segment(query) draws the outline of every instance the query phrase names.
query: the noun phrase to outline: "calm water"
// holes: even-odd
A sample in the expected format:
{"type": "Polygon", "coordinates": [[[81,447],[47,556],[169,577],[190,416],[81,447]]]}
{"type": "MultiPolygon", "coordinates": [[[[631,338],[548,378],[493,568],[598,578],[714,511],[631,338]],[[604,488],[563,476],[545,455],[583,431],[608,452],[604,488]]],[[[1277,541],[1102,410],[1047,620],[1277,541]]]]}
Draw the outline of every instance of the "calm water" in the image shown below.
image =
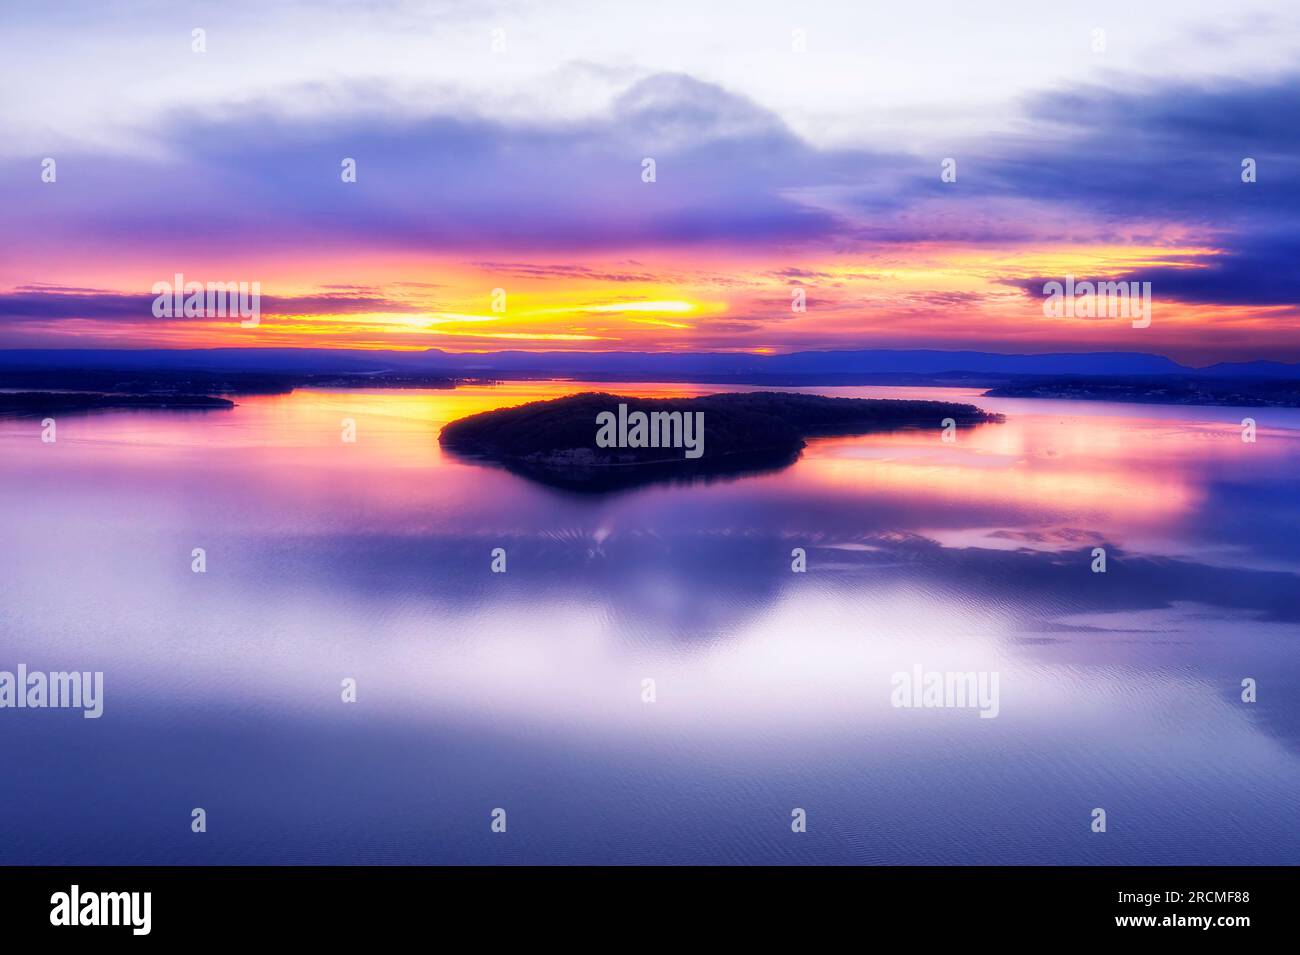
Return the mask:
{"type": "MultiPolygon", "coordinates": [[[[778,473],[692,486],[656,486],[601,498],[570,495],[441,455],[435,436],[442,423],[487,408],[580,390],[557,382],[445,391],[313,392],[243,400],[233,412],[113,413],[60,419],[57,445],[41,444],[38,421],[0,421],[0,668],[104,670],[106,710],[97,722],[72,711],[0,709],[0,863],[620,862],[939,863],[1300,863],[1300,499],[1300,412],[990,399],[955,389],[810,388],[824,394],[962,398],[1008,414],[1007,423],[963,431],[951,446],[933,432],[814,440],[795,466],[778,473]],[[1000,715],[982,720],[973,709],[896,709],[890,703],[892,673],[924,668],[1000,673],[1000,715]],[[1092,547],[1108,548],[1108,573],[1090,572],[1092,547]],[[489,573],[492,548],[507,548],[508,573],[489,573]],[[1244,415],[1259,419],[1257,443],[1239,440],[1244,415]],[[791,548],[807,549],[808,573],[790,573],[791,548]],[[208,833],[190,833],[191,808],[207,809],[208,833]],[[207,574],[190,572],[192,548],[207,549],[207,574]],[[1240,702],[1244,677],[1258,680],[1258,703],[1240,702]],[[1107,809],[1108,832],[1090,832],[1092,808],[1107,809]],[[490,833],[490,812],[507,809],[508,832],[490,833]],[[790,832],[792,808],[807,810],[808,832],[790,832]],[[357,680],[358,703],[341,703],[340,682],[357,680]],[[340,419],[356,420],[356,444],[340,441],[340,419]],[[641,702],[644,678],[656,680],[656,703],[641,702]]],[[[711,387],[605,385],[624,394],[701,394],[711,387]]]]}

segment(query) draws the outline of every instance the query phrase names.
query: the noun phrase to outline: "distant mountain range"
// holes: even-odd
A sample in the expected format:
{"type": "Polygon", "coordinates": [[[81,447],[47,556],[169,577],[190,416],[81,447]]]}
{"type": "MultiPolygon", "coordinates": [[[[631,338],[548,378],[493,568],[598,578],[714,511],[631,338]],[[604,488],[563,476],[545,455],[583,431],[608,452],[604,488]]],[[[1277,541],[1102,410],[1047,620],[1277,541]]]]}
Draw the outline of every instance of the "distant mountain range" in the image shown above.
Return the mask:
{"type": "Polygon", "coordinates": [[[1300,379],[1300,365],[1268,361],[1221,363],[1199,368],[1183,365],[1163,356],[1132,352],[1005,354],[975,351],[897,350],[810,351],[776,355],[741,353],[554,352],[503,351],[488,353],[451,353],[434,349],[418,352],[280,348],[223,348],[187,350],[125,350],[53,349],[0,351],[0,386],[4,370],[190,370],[308,375],[393,373],[498,378],[567,377],[580,379],[697,381],[704,383],[777,383],[832,384],[955,380],[980,381],[1026,376],[1150,377],[1175,376],[1205,378],[1300,379]]]}

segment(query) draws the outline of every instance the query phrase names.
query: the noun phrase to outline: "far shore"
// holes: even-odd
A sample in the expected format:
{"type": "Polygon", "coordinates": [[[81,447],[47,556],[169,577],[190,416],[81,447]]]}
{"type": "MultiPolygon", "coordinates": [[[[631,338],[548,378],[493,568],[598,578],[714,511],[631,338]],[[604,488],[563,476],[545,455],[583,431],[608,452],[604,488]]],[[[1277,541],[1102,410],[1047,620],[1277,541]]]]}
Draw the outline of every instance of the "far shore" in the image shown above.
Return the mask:
{"type": "Polygon", "coordinates": [[[235,401],[219,396],[187,394],[123,394],[56,391],[0,393],[0,417],[31,417],[45,415],[81,413],[95,411],[150,409],[199,410],[229,409],[235,407],[235,401]]]}
{"type": "MultiPolygon", "coordinates": [[[[898,358],[900,370],[795,370],[795,362],[783,370],[739,360],[731,364],[721,358],[689,368],[671,367],[659,360],[637,363],[616,354],[616,360],[594,362],[591,355],[578,355],[568,367],[556,353],[541,354],[519,367],[499,356],[397,355],[386,353],[373,357],[348,351],[337,357],[313,350],[278,349],[264,356],[250,349],[221,353],[178,352],[0,351],[0,389],[11,392],[115,395],[119,407],[193,407],[223,397],[288,394],[299,388],[364,389],[441,389],[516,381],[572,381],[576,391],[583,382],[685,384],[708,386],[722,392],[738,388],[824,388],[869,387],[965,388],[990,397],[1032,398],[1158,404],[1300,408],[1300,370],[1276,363],[1191,369],[1175,365],[1158,373],[1096,373],[1102,362],[1091,362],[1087,374],[1038,374],[1020,369],[1064,364],[1051,356],[978,356],[976,370],[905,370],[910,358],[898,358]],[[1016,370],[1009,372],[993,359],[1016,359],[1016,370]],[[454,369],[441,365],[455,356],[454,369]]],[[[84,400],[96,407],[108,407],[107,399],[84,400]]],[[[1134,364],[1131,355],[1116,367],[1134,364]]]]}

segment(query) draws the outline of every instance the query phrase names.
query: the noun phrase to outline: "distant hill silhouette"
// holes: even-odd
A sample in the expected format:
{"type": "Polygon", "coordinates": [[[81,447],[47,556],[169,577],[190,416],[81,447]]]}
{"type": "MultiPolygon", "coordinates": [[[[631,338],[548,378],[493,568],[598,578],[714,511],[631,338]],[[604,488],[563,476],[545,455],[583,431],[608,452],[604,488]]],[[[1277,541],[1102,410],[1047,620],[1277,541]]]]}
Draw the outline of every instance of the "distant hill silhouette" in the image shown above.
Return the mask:
{"type": "Polygon", "coordinates": [[[1300,379],[1300,365],[1268,361],[1218,363],[1201,369],[1180,364],[1164,356],[1135,352],[1004,354],[978,351],[896,350],[883,349],[799,352],[776,355],[743,353],[561,352],[505,351],[469,354],[430,350],[416,352],[281,348],[229,348],[186,350],[0,350],[0,385],[6,371],[43,369],[50,370],[191,371],[301,375],[419,374],[431,376],[517,378],[569,377],[581,380],[648,380],[748,384],[823,384],[918,383],[951,381],[990,382],[1020,376],[1094,376],[1117,377],[1183,376],[1210,378],[1300,379]]]}

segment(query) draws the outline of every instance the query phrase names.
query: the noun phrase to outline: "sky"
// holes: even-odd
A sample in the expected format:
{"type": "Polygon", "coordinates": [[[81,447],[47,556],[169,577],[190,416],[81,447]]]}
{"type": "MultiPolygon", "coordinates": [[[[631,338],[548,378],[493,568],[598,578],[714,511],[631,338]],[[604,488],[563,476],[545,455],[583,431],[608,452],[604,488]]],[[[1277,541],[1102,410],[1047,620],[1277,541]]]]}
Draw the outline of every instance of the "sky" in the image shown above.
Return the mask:
{"type": "Polygon", "coordinates": [[[600,2],[115,2],[7,0],[0,8],[0,348],[310,347],[785,352],[810,349],[921,347],[1020,352],[1121,350],[1155,352],[1194,364],[1253,359],[1300,360],[1300,17],[1295,3],[1091,2],[600,2]],[[1137,328],[1127,316],[1062,317],[1043,314],[1044,283],[1075,279],[1151,282],[1151,324],[1137,328]],[[258,282],[261,318],[253,328],[228,315],[154,316],[154,288],[180,274],[188,282],[258,282]],[[1254,159],[1255,182],[1243,182],[1244,159],[1254,159]]]}

